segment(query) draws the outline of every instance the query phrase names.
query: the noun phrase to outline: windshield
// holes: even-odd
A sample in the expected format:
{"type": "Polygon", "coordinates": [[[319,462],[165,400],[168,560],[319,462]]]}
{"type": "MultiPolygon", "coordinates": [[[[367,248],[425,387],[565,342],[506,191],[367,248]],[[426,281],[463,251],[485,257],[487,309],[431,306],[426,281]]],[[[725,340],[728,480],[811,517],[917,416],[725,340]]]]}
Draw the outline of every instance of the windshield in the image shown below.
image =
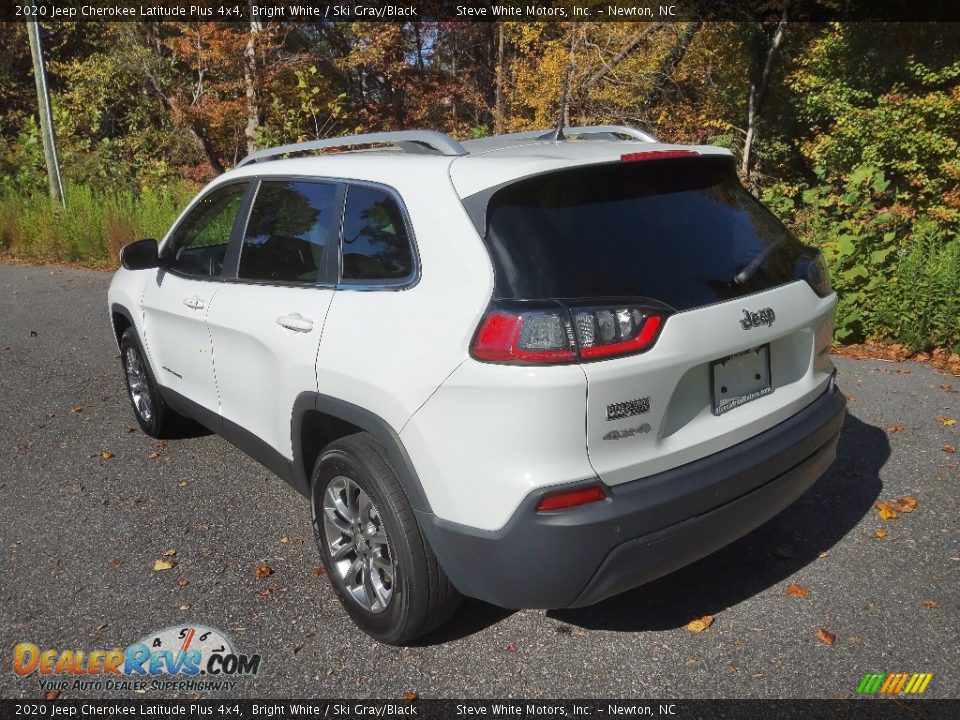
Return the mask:
{"type": "Polygon", "coordinates": [[[810,253],[740,184],[730,157],[697,157],[597,165],[540,175],[508,185],[493,194],[488,205],[486,240],[496,269],[496,299],[547,299],[643,296],[662,302],[679,311],[739,297],[794,280],[797,261],[810,253]],[[733,279],[774,244],[760,266],[733,279]]]}

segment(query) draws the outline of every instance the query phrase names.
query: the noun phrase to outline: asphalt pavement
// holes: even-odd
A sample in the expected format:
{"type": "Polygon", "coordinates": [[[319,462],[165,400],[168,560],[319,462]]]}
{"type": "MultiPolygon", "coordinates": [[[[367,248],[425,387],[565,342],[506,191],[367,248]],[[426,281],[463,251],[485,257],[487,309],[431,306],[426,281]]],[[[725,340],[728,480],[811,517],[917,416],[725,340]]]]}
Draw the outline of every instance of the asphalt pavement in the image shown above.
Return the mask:
{"type": "MultiPolygon", "coordinates": [[[[840,387],[851,399],[837,462],[795,505],[745,538],[686,569],[590,608],[571,611],[508,611],[468,600],[450,624],[416,648],[381,646],[358,631],[341,609],[321,570],[304,499],[220,438],[210,435],[159,444],[139,431],[127,400],[106,310],[107,272],[0,264],[0,697],[42,698],[37,674],[20,678],[11,671],[14,645],[25,642],[60,650],[124,647],[162,628],[202,625],[220,629],[245,653],[262,655],[260,672],[215,695],[230,697],[290,697],[397,698],[410,691],[422,697],[610,698],[792,697],[851,698],[865,673],[932,672],[926,697],[960,697],[960,455],[941,448],[960,447],[960,378],[937,373],[924,364],[836,359],[840,387]],[[875,503],[903,499],[913,510],[882,520],[875,503]],[[701,632],[688,629],[688,622],[711,615],[701,632]],[[268,566],[273,573],[258,578],[257,566],[268,566]],[[155,572],[157,559],[174,566],[155,572]]],[[[123,697],[129,692],[67,691],[62,698],[123,697]]],[[[162,696],[149,688],[141,697],[162,696]]]]}

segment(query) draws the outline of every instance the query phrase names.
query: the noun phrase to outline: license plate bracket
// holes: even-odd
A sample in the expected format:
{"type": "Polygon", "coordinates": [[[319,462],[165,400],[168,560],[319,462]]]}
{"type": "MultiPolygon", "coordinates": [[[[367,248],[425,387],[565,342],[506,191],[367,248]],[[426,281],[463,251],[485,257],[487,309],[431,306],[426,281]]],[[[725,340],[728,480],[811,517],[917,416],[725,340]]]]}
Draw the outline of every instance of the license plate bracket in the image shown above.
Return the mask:
{"type": "Polygon", "coordinates": [[[773,392],[771,377],[771,364],[769,343],[711,362],[710,368],[712,412],[718,416],[773,392]]]}

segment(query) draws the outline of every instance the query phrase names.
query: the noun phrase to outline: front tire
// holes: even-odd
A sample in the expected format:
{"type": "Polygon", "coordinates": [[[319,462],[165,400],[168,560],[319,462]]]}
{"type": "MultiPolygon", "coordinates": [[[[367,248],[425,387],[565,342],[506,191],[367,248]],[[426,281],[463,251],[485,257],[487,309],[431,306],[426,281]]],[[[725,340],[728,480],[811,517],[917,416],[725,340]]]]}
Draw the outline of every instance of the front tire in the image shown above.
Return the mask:
{"type": "Polygon", "coordinates": [[[330,443],[318,458],[312,476],[311,501],[314,532],[332,586],[344,608],[361,630],[381,642],[403,646],[443,624],[456,609],[461,597],[444,574],[421,532],[408,501],[390,464],[385,449],[368,433],[359,433],[330,443]]]}

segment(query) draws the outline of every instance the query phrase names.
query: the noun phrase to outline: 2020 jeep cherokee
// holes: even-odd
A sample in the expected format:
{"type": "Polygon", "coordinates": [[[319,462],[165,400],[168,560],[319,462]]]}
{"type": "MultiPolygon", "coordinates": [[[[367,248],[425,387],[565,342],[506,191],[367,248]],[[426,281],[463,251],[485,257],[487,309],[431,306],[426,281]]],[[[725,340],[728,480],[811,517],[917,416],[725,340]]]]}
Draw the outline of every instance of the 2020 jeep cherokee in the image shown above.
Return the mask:
{"type": "Polygon", "coordinates": [[[141,241],[125,247],[107,299],[135,414],[145,433],[161,438],[186,416],[224,436],[310,498],[316,537],[334,590],[362,630],[387,643],[405,643],[446,621],[463,593],[512,609],[584,606],[659,577],[744,535],[796,500],[832,463],[845,412],[829,355],[835,299],[818,253],[795,240],[739,183],[727,150],[661,144],[632,127],[568,128],[566,139],[523,133],[460,143],[440,133],[412,131],[321,141],[258,152],[204,188],[161,242],[141,241]],[[326,147],[393,146],[284,160],[279,156],[326,147]]]}

